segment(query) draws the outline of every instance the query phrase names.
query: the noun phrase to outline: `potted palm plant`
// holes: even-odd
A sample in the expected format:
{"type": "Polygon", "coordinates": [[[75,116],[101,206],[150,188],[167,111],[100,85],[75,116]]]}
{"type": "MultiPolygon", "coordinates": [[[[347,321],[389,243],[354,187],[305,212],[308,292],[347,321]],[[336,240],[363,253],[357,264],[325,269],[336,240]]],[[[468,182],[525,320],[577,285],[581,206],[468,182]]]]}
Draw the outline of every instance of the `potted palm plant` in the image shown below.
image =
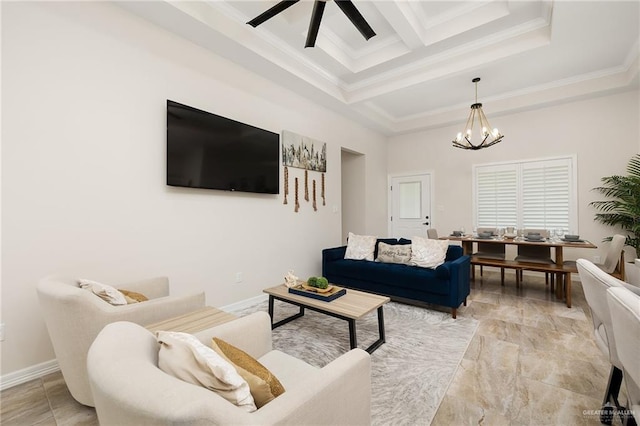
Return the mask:
{"type": "MultiPolygon", "coordinates": [[[[601,178],[602,186],[592,189],[610,199],[602,201],[594,201],[589,204],[599,211],[595,216],[595,220],[606,225],[617,227],[627,233],[625,244],[634,248],[636,258],[640,256],[640,154],[636,154],[630,160],[627,166],[627,175],[623,176],[616,175],[601,178]]],[[[612,240],[609,236],[606,240],[612,240]]]]}

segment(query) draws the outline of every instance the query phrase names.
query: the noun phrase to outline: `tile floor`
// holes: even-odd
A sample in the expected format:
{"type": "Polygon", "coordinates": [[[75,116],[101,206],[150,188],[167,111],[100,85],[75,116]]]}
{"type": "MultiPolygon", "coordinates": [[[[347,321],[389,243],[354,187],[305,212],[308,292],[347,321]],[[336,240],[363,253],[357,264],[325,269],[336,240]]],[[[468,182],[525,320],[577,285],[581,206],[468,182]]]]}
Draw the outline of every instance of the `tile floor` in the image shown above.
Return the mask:
{"type": "MultiPolygon", "coordinates": [[[[479,327],[431,425],[599,425],[597,416],[589,415],[588,410],[599,410],[609,371],[609,364],[592,341],[591,320],[580,284],[574,281],[573,308],[569,309],[546,289],[542,275],[525,275],[523,287],[515,288],[515,275],[507,273],[506,286],[500,286],[499,274],[485,269],[484,277],[473,283],[468,306],[459,310],[459,316],[472,316],[480,321],[479,327]]],[[[0,424],[5,425],[98,425],[95,410],[78,404],[70,395],[59,372],[9,389],[0,394],[0,424]]]]}

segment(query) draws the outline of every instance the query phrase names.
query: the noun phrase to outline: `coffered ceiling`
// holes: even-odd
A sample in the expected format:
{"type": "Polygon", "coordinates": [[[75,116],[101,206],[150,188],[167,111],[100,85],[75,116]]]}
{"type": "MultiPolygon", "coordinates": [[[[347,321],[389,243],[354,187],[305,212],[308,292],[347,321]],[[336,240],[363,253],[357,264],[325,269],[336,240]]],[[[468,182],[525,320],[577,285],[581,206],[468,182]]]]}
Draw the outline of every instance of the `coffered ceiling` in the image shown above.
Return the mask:
{"type": "Polygon", "coordinates": [[[277,0],[168,2],[158,0],[146,2],[118,2],[122,7],[286,87],[365,125],[389,135],[453,124],[462,124],[475,95],[472,79],[479,76],[478,97],[490,119],[503,114],[581,98],[638,88],[640,21],[640,1],[544,1],[483,0],[463,1],[383,1],[353,0],[354,4],[377,34],[367,42],[333,1],[327,1],[315,48],[303,48],[313,7],[313,1],[300,1],[256,28],[245,23],[276,4],[277,0]]]}

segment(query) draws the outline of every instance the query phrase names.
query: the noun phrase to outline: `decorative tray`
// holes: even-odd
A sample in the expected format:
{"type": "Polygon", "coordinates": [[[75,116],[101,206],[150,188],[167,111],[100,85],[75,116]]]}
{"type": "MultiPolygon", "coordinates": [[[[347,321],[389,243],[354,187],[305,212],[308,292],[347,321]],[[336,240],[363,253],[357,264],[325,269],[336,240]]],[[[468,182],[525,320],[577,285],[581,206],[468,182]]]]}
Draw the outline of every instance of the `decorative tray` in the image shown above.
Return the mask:
{"type": "Polygon", "coordinates": [[[305,282],[289,288],[287,292],[294,294],[312,298],[319,300],[326,301],[331,301],[336,299],[346,294],[346,289],[337,286],[331,285],[326,289],[320,289],[313,287],[308,286],[305,282]]]}

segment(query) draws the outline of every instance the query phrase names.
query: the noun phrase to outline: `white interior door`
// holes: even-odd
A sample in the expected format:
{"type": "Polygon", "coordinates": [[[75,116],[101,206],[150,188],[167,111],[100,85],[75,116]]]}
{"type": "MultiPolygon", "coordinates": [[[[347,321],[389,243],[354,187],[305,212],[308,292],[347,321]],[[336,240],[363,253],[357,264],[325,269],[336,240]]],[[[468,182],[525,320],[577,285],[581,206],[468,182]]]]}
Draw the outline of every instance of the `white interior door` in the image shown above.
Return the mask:
{"type": "Polygon", "coordinates": [[[430,174],[421,174],[417,175],[396,177],[391,177],[391,232],[393,237],[398,238],[402,237],[410,239],[413,236],[426,236],[431,223],[431,178],[430,174]]]}

